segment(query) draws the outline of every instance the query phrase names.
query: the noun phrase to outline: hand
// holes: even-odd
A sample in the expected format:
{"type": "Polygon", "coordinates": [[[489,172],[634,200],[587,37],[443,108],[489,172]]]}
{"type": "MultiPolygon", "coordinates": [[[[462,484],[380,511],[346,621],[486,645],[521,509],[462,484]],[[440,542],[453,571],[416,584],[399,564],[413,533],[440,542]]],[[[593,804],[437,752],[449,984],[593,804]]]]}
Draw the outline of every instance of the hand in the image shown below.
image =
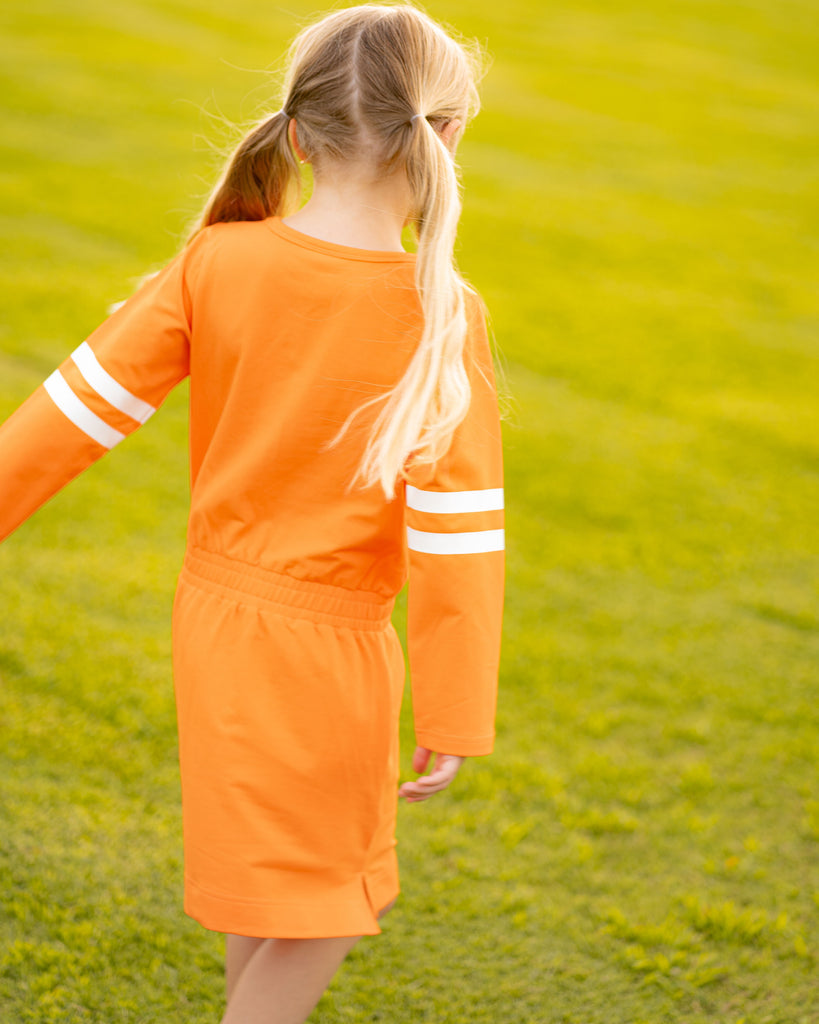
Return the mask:
{"type": "MultiPolygon", "coordinates": [[[[445,789],[454,779],[465,758],[460,756],[435,753],[435,768],[427,775],[402,784],[399,789],[399,797],[403,797],[409,802],[419,802],[427,799],[432,795],[445,789]]],[[[412,767],[416,773],[424,773],[433,752],[419,745],[413,754],[412,767]]]]}

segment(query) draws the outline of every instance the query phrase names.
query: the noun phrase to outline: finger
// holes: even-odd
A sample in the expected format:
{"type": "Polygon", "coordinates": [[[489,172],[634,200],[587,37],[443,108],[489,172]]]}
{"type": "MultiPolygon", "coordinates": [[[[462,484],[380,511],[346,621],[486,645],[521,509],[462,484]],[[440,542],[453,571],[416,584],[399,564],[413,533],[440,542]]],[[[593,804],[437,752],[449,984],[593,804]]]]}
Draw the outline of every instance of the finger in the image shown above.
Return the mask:
{"type": "Polygon", "coordinates": [[[431,786],[425,782],[423,785],[417,781],[404,783],[399,790],[399,796],[407,798],[425,798],[435,793],[447,788],[448,783],[446,782],[431,786]]]}
{"type": "Polygon", "coordinates": [[[428,799],[447,788],[448,787],[442,787],[439,789],[422,792],[410,791],[404,794],[404,798],[406,802],[420,802],[428,799]]]}
{"type": "Polygon", "coordinates": [[[415,794],[436,792],[447,787],[452,780],[448,778],[443,778],[431,781],[429,776],[424,778],[407,782],[402,785],[401,790],[405,792],[411,792],[415,794]]]}
{"type": "Polygon", "coordinates": [[[418,774],[423,773],[426,769],[430,759],[432,751],[422,746],[417,746],[413,754],[412,763],[412,769],[418,774]]]}
{"type": "Polygon", "coordinates": [[[424,801],[435,795],[435,792],[418,792],[414,790],[406,790],[398,794],[402,796],[407,803],[418,802],[424,801]]]}

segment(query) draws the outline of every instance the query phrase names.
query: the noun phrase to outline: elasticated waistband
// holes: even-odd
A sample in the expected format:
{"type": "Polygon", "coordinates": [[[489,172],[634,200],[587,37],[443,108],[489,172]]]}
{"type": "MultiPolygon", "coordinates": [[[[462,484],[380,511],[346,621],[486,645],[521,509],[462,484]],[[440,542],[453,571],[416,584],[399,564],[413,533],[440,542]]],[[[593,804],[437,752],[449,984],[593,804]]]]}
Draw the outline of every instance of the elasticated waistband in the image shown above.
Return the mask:
{"type": "Polygon", "coordinates": [[[304,580],[198,548],[189,548],[185,555],[180,581],[232,599],[240,603],[249,603],[268,608],[290,618],[305,618],[315,622],[363,630],[383,630],[389,625],[394,600],[369,591],[353,590],[309,580],[304,580]]]}

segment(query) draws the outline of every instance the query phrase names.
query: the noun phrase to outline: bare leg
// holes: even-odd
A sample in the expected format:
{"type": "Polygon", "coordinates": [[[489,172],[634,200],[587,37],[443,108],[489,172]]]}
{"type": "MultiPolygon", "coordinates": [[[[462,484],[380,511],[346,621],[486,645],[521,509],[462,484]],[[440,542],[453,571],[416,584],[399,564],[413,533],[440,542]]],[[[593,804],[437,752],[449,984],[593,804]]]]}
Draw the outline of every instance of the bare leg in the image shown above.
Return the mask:
{"type": "MultiPolygon", "coordinates": [[[[240,978],[245,968],[261,945],[266,941],[282,941],[231,934],[226,934],[226,997],[229,1005],[232,999],[240,978]]],[[[382,918],[395,906],[395,899],[378,912],[378,919],[382,918]]],[[[352,945],[356,941],[351,939],[352,945]]]]}
{"type": "Polygon", "coordinates": [[[250,959],[265,939],[233,934],[226,934],[225,961],[226,991],[227,1002],[229,1003],[238,982],[239,978],[250,959]]]}
{"type": "MultiPolygon", "coordinates": [[[[305,939],[260,939],[255,950],[251,952],[236,980],[230,979],[230,1000],[221,1024],[303,1024],[327,987],[336,971],[360,937],[305,939]]],[[[229,936],[228,960],[238,968],[242,954],[247,955],[253,940],[240,936],[229,936]],[[233,943],[235,938],[246,939],[243,943],[233,943]]]]}

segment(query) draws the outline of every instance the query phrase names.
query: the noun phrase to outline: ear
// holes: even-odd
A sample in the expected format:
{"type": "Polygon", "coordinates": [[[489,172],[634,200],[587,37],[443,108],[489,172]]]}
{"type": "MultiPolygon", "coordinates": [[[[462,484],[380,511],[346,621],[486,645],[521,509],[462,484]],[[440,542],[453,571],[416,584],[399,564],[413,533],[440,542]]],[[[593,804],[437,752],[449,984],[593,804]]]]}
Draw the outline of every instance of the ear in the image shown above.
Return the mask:
{"type": "Polygon", "coordinates": [[[453,150],[455,145],[455,137],[463,126],[463,122],[458,117],[446,122],[440,132],[441,138],[448,149],[453,150]]]}
{"type": "Polygon", "coordinates": [[[291,144],[298,158],[301,162],[305,162],[307,158],[298,141],[297,124],[295,119],[291,118],[288,125],[288,136],[291,144]]]}

